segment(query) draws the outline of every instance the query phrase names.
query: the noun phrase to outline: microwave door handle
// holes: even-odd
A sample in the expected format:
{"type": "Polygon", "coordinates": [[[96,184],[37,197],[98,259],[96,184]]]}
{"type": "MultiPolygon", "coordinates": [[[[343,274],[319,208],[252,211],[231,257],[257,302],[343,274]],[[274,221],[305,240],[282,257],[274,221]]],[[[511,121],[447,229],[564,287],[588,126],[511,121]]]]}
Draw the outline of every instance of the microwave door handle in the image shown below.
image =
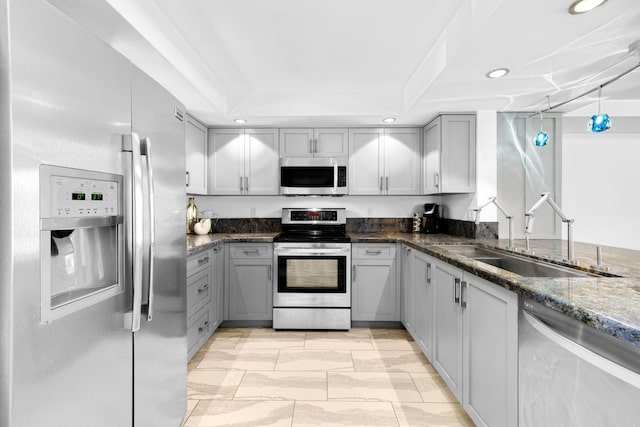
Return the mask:
{"type": "Polygon", "coordinates": [[[334,173],[333,186],[333,190],[334,194],[337,194],[338,190],[338,162],[334,162],[334,173]]]}
{"type": "Polygon", "coordinates": [[[132,302],[131,331],[135,332],[140,329],[142,298],[143,258],[143,240],[144,236],[142,224],[143,216],[142,168],[141,164],[140,141],[136,132],[124,137],[123,144],[123,152],[127,153],[125,169],[127,186],[127,205],[126,218],[127,240],[126,263],[132,271],[132,302]]]}
{"type": "Polygon", "coordinates": [[[146,137],[141,140],[144,153],[146,157],[148,189],[148,199],[149,211],[148,218],[149,238],[148,257],[149,255],[148,268],[148,281],[147,288],[148,292],[147,311],[147,320],[152,322],[154,297],[155,249],[155,245],[156,241],[155,236],[155,193],[152,154],[152,146],[150,138],[146,137]]]}

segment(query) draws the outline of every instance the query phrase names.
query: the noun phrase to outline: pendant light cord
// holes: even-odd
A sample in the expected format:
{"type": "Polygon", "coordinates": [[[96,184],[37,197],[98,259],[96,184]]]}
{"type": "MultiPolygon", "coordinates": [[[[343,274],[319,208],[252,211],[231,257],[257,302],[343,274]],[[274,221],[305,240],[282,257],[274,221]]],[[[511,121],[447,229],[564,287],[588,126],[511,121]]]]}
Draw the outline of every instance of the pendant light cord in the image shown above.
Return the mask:
{"type": "Polygon", "coordinates": [[[601,99],[602,85],[600,85],[598,93],[598,115],[602,114],[601,113],[601,99]]]}

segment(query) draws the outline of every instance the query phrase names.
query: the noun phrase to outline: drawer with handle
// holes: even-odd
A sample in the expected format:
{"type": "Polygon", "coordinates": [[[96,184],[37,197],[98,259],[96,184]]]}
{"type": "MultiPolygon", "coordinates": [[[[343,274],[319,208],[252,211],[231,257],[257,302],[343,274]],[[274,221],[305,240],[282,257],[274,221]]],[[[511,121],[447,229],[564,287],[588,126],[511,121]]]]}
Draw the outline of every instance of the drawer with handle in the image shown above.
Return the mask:
{"type": "Polygon", "coordinates": [[[395,258],[396,244],[378,244],[358,243],[354,243],[352,246],[352,259],[370,259],[374,258],[391,259],[395,258]]]}
{"type": "Polygon", "coordinates": [[[187,317],[189,318],[201,308],[206,305],[211,301],[212,292],[211,285],[211,273],[209,269],[205,269],[187,278],[187,317]]]}
{"type": "Polygon", "coordinates": [[[209,307],[205,307],[196,313],[196,315],[187,323],[187,346],[190,358],[192,357],[196,350],[211,334],[213,325],[211,323],[209,307]]]}
{"type": "Polygon", "coordinates": [[[272,244],[232,244],[230,247],[230,258],[270,258],[272,255],[272,244]]]}
{"type": "Polygon", "coordinates": [[[210,268],[212,260],[211,250],[206,250],[192,255],[187,258],[187,277],[188,277],[202,270],[210,268]]]}

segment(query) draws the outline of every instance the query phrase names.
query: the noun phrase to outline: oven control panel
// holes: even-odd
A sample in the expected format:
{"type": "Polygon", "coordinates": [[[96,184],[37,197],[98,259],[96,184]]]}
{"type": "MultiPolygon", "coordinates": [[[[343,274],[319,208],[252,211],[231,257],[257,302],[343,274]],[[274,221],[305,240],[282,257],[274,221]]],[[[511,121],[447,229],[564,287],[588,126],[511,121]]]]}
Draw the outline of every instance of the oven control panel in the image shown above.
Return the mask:
{"type": "Polygon", "coordinates": [[[296,221],[336,221],[338,216],[335,210],[331,211],[297,211],[291,212],[291,220],[296,221]]]}
{"type": "Polygon", "coordinates": [[[282,219],[284,224],[318,224],[337,225],[346,224],[346,210],[343,208],[284,208],[282,219]]]}

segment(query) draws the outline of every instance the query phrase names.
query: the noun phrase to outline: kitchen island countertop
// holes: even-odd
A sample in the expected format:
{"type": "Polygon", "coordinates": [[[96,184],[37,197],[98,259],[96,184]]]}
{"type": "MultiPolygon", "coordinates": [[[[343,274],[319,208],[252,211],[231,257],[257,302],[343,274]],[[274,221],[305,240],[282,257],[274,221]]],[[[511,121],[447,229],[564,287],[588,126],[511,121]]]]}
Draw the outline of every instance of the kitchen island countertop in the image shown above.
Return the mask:
{"type": "MultiPolygon", "coordinates": [[[[546,306],[632,344],[640,348],[640,251],[602,246],[603,264],[610,269],[603,272],[611,276],[592,276],[565,278],[535,278],[523,277],[499,268],[451,252],[439,246],[454,244],[472,244],[495,248],[506,248],[507,240],[484,240],[437,234],[424,234],[379,232],[375,233],[349,233],[353,243],[394,243],[399,241],[490,282],[528,298],[532,298],[546,306]]],[[[277,233],[241,233],[227,234],[219,233],[200,236],[190,235],[187,239],[187,255],[227,242],[272,242],[277,233]]],[[[531,240],[531,247],[535,252],[534,258],[562,265],[562,259],[566,257],[567,242],[560,240],[531,240]]],[[[599,271],[591,266],[596,263],[596,245],[575,242],[575,257],[580,263],[573,268],[593,273],[599,271]]],[[[524,240],[516,240],[515,245],[520,252],[525,247],[524,240]]]]}

